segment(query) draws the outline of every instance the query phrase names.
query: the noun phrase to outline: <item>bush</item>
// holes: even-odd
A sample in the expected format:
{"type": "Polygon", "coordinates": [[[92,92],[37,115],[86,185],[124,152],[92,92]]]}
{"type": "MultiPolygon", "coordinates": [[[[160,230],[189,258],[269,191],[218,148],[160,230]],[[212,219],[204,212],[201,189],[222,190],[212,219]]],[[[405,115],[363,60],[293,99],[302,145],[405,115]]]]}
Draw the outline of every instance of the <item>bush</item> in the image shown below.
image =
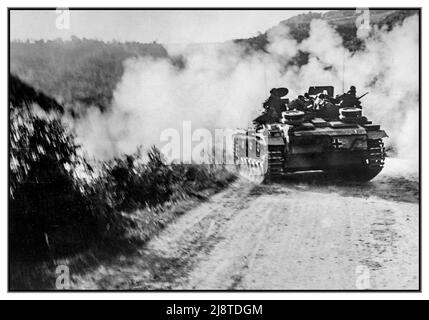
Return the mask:
{"type": "Polygon", "coordinates": [[[111,205],[114,210],[127,212],[148,207],[154,207],[163,204],[173,198],[195,195],[199,191],[211,188],[218,189],[225,186],[235,178],[232,174],[227,174],[225,169],[221,168],[192,164],[193,165],[177,164],[167,165],[160,152],[156,147],[152,147],[148,152],[146,162],[142,156],[141,149],[138,149],[134,154],[126,155],[126,154],[104,163],[102,173],[96,180],[94,184],[95,188],[104,193],[99,197],[104,197],[105,201],[111,205]]]}
{"type": "MultiPolygon", "coordinates": [[[[130,240],[127,236],[136,228],[141,231],[141,225],[137,226],[135,216],[137,210],[142,216],[153,208],[159,208],[167,202],[179,201],[188,197],[206,198],[202,191],[210,189],[217,191],[233,180],[234,176],[222,168],[201,165],[167,164],[157,148],[152,147],[144,158],[140,148],[135,153],[121,155],[110,161],[99,163],[100,171],[95,177],[92,169],[84,158],[78,155],[79,147],[75,141],[75,136],[66,129],[58,117],[38,116],[29,108],[10,108],[10,130],[10,243],[12,256],[16,259],[44,260],[48,257],[58,257],[81,251],[93,242],[130,240]],[[93,177],[89,179],[79,179],[77,172],[93,177]]],[[[143,218],[147,226],[163,224],[168,220],[164,217],[150,214],[143,218]]],[[[144,234],[153,234],[152,230],[144,234]]]]}
{"type": "Polygon", "coordinates": [[[88,213],[85,209],[87,202],[80,190],[73,173],[76,167],[82,163],[77,154],[78,147],[72,134],[67,132],[59,119],[38,116],[26,109],[15,108],[10,110],[10,166],[9,170],[10,184],[9,194],[10,204],[10,230],[11,254],[21,254],[25,257],[32,257],[34,253],[39,258],[43,258],[51,249],[51,236],[56,230],[66,226],[75,225],[79,232],[78,237],[85,237],[83,225],[90,226],[88,213]]]}

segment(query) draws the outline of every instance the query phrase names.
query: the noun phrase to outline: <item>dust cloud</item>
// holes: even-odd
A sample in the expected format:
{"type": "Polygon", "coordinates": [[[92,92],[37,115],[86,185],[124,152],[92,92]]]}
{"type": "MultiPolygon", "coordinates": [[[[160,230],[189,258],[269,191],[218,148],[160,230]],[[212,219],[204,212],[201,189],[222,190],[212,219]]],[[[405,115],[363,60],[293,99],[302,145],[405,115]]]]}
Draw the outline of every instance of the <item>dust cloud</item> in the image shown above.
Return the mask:
{"type": "Polygon", "coordinates": [[[161,145],[160,138],[162,131],[171,128],[182,134],[183,121],[191,121],[193,131],[202,127],[212,132],[216,128],[245,128],[262,110],[261,104],[268,96],[270,88],[283,86],[290,88],[289,98],[293,99],[313,85],[334,85],[337,94],[347,90],[351,85],[355,85],[359,94],[370,93],[362,99],[365,115],[386,130],[389,136],[386,143],[395,157],[406,159],[417,168],[419,147],[419,24],[417,16],[411,16],[389,30],[383,27],[374,29],[363,39],[366,49],[352,53],[343,47],[342,39],[332,26],[322,20],[312,20],[309,38],[299,43],[292,38],[287,27],[278,25],[268,32],[266,52],[252,50],[244,45],[232,42],[213,44],[178,46],[166,46],[171,59],[133,58],[124,62],[125,71],[115,90],[111,110],[104,114],[93,108],[86,118],[74,125],[78,136],[88,154],[100,159],[106,159],[123,152],[133,152],[139,144],[146,148],[152,145],[161,145]],[[301,51],[309,53],[308,63],[299,67],[288,63],[301,51]]]}

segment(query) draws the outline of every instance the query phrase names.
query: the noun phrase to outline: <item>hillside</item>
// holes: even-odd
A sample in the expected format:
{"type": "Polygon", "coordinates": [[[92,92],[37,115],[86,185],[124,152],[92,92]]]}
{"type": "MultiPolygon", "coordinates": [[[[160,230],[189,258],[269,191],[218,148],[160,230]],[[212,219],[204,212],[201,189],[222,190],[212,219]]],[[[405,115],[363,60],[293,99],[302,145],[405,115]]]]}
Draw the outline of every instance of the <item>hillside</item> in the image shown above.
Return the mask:
{"type": "Polygon", "coordinates": [[[135,43],[104,42],[96,40],[80,39],[73,37],[71,41],[64,41],[60,40],[50,41],[23,42],[13,41],[10,45],[10,71],[32,85],[37,89],[41,90],[54,97],[67,106],[68,104],[79,105],[94,105],[103,110],[108,107],[112,98],[112,94],[116,84],[123,74],[123,61],[130,57],[145,56],[151,56],[155,58],[165,58],[167,54],[166,50],[160,45],[155,43],[147,44],[135,43]]]}
{"type": "MultiPolygon", "coordinates": [[[[343,10],[330,11],[323,14],[311,12],[306,14],[301,14],[280,22],[278,25],[255,37],[248,39],[239,39],[234,41],[241,43],[246,43],[256,50],[264,50],[268,42],[267,34],[278,26],[285,26],[289,27],[290,33],[294,39],[300,42],[307,38],[309,35],[311,21],[315,19],[321,19],[326,21],[333,26],[343,39],[344,46],[351,51],[363,49],[362,43],[356,36],[357,29],[355,24],[357,16],[361,14],[356,13],[355,9],[343,10]]],[[[370,24],[380,27],[385,26],[389,29],[397,23],[401,23],[407,17],[418,13],[418,10],[370,10],[370,24]]]]}
{"type": "MultiPolygon", "coordinates": [[[[114,90],[124,71],[123,63],[127,58],[141,56],[150,56],[156,58],[169,58],[166,50],[161,44],[129,42],[125,43],[115,42],[106,42],[73,37],[70,41],[57,40],[53,41],[20,42],[14,41],[10,43],[10,68],[11,72],[36,88],[54,97],[75,115],[80,114],[89,105],[97,107],[102,110],[108,109],[112,99],[114,90]]],[[[289,27],[291,36],[299,42],[308,37],[311,20],[316,19],[324,19],[334,26],[343,39],[344,46],[351,51],[361,50],[363,46],[362,42],[356,37],[356,28],[355,23],[357,15],[354,10],[342,10],[323,13],[310,13],[298,15],[279,23],[289,27]]],[[[386,26],[390,28],[396,23],[403,21],[406,17],[417,13],[417,10],[371,10],[371,23],[380,26],[386,26]]],[[[264,50],[268,42],[267,35],[271,29],[253,38],[233,40],[237,43],[245,44],[249,50],[264,50]]],[[[308,56],[304,53],[300,52],[291,63],[300,66],[307,63],[308,56]]],[[[184,62],[179,60],[175,61],[180,65],[184,62]]]]}
{"type": "Polygon", "coordinates": [[[42,92],[36,90],[32,87],[22,81],[14,75],[10,74],[9,77],[9,84],[10,92],[9,96],[10,100],[10,105],[14,108],[22,108],[31,109],[32,105],[36,104],[42,109],[47,112],[52,111],[56,111],[62,113],[64,112],[64,109],[56,100],[49,97],[42,92]]]}

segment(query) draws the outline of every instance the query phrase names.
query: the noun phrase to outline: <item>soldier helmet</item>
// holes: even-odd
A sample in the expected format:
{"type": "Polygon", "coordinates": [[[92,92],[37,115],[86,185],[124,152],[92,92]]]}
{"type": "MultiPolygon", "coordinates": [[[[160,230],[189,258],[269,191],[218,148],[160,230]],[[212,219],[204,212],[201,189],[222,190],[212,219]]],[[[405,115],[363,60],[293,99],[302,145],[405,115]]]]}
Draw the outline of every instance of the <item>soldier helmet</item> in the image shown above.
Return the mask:
{"type": "Polygon", "coordinates": [[[279,97],[279,98],[284,96],[288,94],[289,90],[286,88],[274,88],[270,90],[271,97],[272,96],[279,97]]]}

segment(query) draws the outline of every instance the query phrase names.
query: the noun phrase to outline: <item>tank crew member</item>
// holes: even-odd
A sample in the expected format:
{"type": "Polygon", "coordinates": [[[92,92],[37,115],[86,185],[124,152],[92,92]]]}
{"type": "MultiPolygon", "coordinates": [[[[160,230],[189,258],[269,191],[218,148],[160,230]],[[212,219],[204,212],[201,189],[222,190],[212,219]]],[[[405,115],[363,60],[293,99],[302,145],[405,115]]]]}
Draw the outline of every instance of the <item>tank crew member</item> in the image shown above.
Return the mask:
{"type": "Polygon", "coordinates": [[[304,98],[308,101],[312,102],[313,104],[314,100],[309,94],[309,93],[306,92],[304,95],[304,98]]]}
{"type": "Polygon", "coordinates": [[[256,118],[253,122],[260,125],[270,123],[275,123],[279,122],[283,111],[286,111],[286,104],[289,99],[282,99],[282,97],[287,95],[289,89],[285,88],[281,88],[277,89],[274,88],[270,90],[270,96],[263,104],[264,111],[262,115],[256,118]]]}
{"type": "Polygon", "coordinates": [[[307,93],[306,94],[298,96],[298,98],[301,102],[302,101],[304,107],[304,111],[308,110],[308,109],[312,108],[314,101],[307,93]]]}
{"type": "Polygon", "coordinates": [[[312,97],[306,92],[304,95],[304,97],[306,101],[306,106],[307,104],[306,109],[309,110],[314,109],[314,103],[315,101],[313,97],[312,97]]]}
{"type": "Polygon", "coordinates": [[[328,101],[327,97],[328,96],[322,93],[321,93],[319,94],[318,94],[314,103],[314,109],[317,110],[322,110],[328,101]]]}
{"type": "Polygon", "coordinates": [[[345,94],[342,95],[338,98],[339,102],[339,107],[341,108],[348,107],[352,107],[363,108],[361,107],[361,103],[359,100],[356,96],[356,88],[355,86],[351,86],[349,91],[345,94]]]}
{"type": "Polygon", "coordinates": [[[355,86],[351,86],[348,92],[346,93],[348,94],[352,96],[352,97],[356,97],[356,88],[355,86]]]}
{"type": "Polygon", "coordinates": [[[298,98],[293,100],[289,105],[289,110],[293,110],[306,111],[306,110],[308,106],[308,102],[303,95],[299,95],[298,98]]]}

